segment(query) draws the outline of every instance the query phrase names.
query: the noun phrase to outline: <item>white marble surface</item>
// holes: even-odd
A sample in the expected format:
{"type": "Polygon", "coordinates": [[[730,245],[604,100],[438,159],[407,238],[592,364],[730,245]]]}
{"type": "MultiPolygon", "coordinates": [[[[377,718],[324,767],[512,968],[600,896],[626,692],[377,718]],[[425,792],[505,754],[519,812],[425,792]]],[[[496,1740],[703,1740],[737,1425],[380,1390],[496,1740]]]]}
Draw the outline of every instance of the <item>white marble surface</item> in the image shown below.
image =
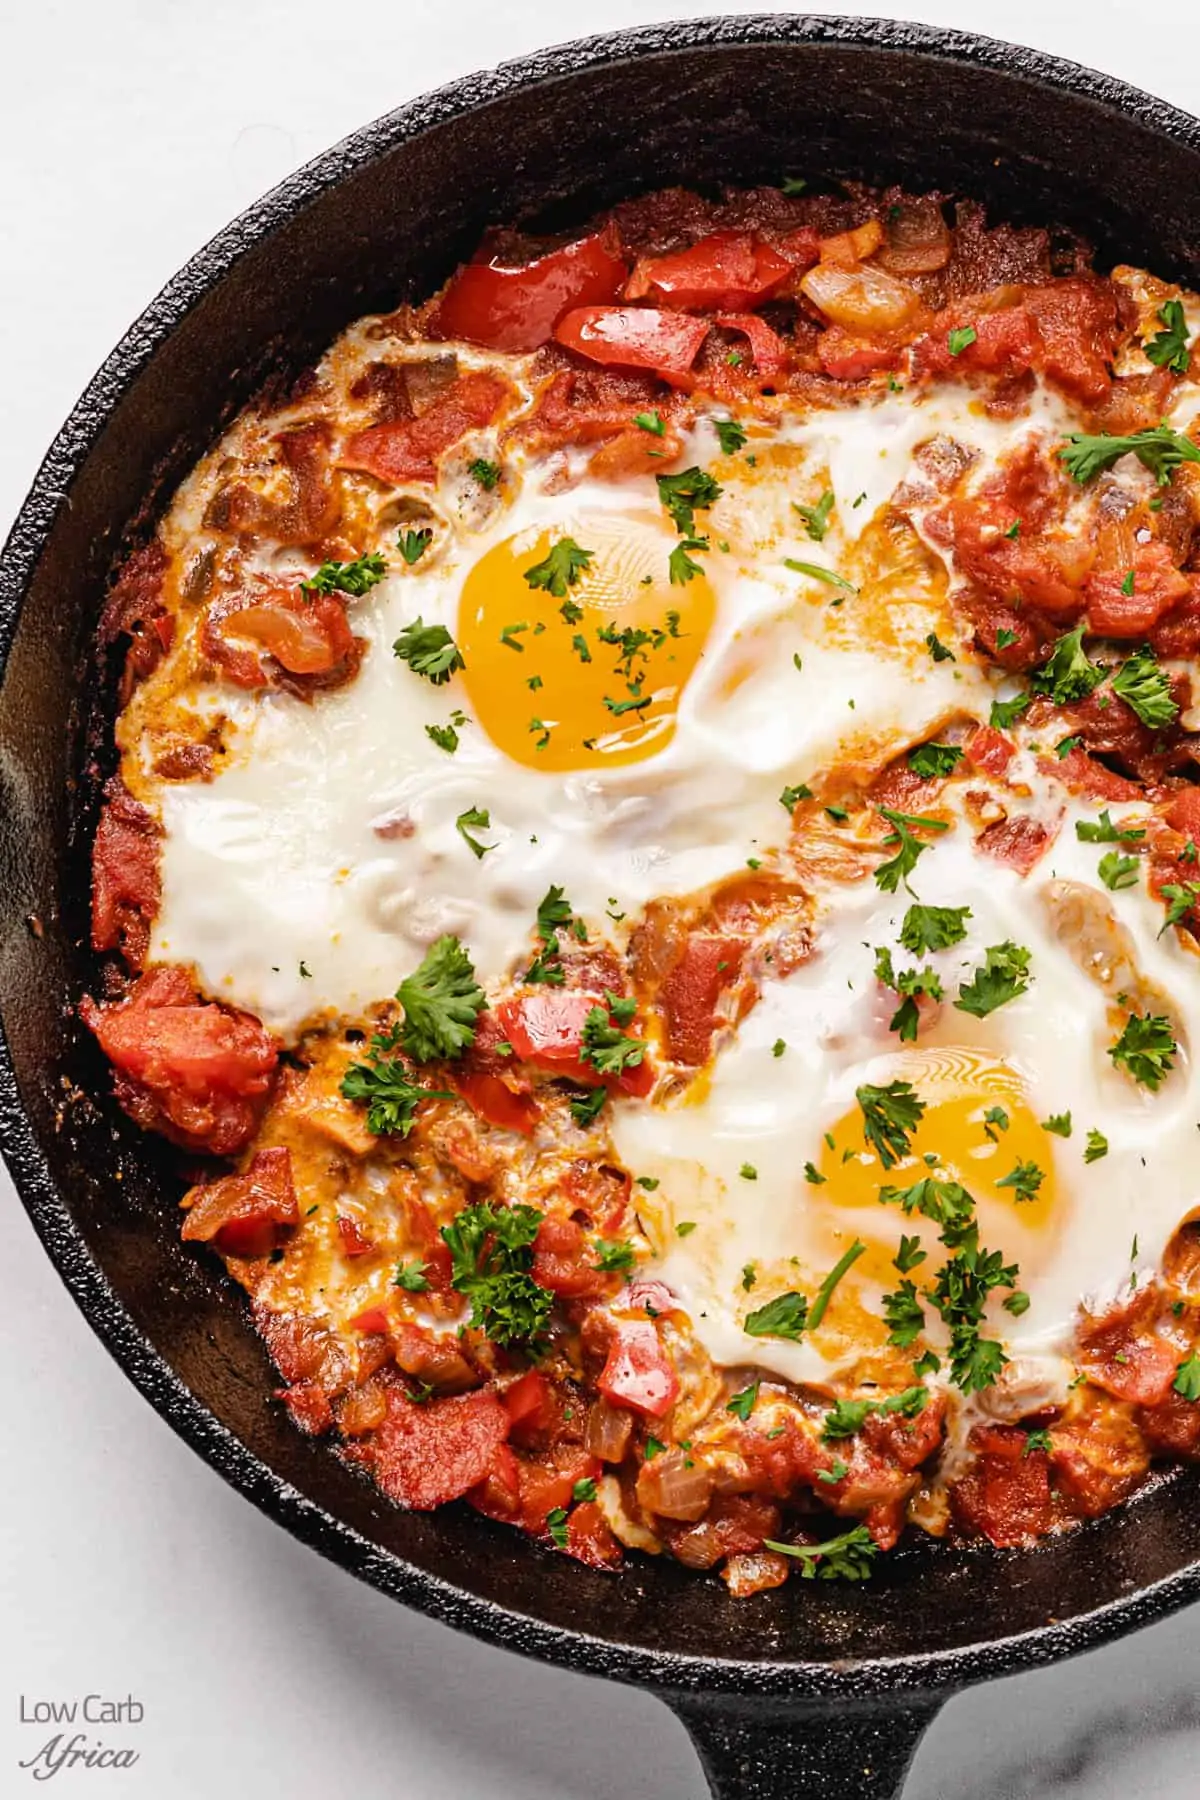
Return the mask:
{"type": "MultiPolygon", "coordinates": [[[[20,1700],[136,1695],[146,1712],[139,1725],[90,1727],[90,1738],[140,1752],[131,1770],[57,1775],[56,1788],[160,1800],[241,1800],[255,1794],[388,1800],[700,1800],[704,1784],[679,1725],[651,1698],[517,1660],[399,1609],[300,1547],[234,1495],[173,1437],[98,1348],[40,1249],[5,1180],[0,1188],[0,1257],[6,1296],[0,1319],[0,1796],[34,1791],[17,1761],[32,1757],[48,1731],[19,1721],[20,1700]]],[[[109,345],[186,256],[259,192],[346,131],[432,84],[574,33],[704,11],[764,11],[765,5],[606,0],[569,10],[548,0],[357,0],[353,7],[294,0],[43,0],[0,13],[0,269],[0,365],[5,371],[0,461],[0,525],[13,513],[52,433],[109,345]]],[[[1195,1693],[1200,1611],[1072,1664],[982,1689],[952,1702],[926,1740],[909,1783],[908,1800],[1126,1800],[1131,1791],[1184,1800],[1200,1795],[1200,1710],[1195,1693]]],[[[1128,0],[923,0],[922,17],[1021,40],[1107,69],[1200,111],[1196,13],[1181,0],[1163,0],[1151,11],[1128,0]]]]}

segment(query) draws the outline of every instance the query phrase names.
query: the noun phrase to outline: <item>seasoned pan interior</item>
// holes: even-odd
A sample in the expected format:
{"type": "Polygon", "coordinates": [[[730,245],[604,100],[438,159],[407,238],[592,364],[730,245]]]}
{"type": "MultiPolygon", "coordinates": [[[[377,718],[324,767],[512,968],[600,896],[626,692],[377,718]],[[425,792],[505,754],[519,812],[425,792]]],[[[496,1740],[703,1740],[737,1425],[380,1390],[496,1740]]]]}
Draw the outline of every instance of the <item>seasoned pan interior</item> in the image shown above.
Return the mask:
{"type": "MultiPolygon", "coordinates": [[[[1123,259],[1200,283],[1200,132],[1155,103],[1025,53],[907,27],[778,18],[663,28],[573,48],[446,90],[349,139],[262,203],[191,264],[102,371],[56,445],[0,569],[0,629],[8,636],[31,567],[0,698],[0,999],[13,1069],[0,1098],[7,1150],[41,1233],[97,1326],[162,1411],[264,1506],[379,1585],[508,1642],[630,1677],[640,1665],[613,1645],[665,1653],[653,1672],[682,1684],[733,1680],[721,1658],[760,1663],[762,1684],[797,1691],[882,1680],[886,1661],[954,1650],[1092,1614],[1185,1570],[1193,1558],[1200,1471],[1162,1483],[1134,1505],[1034,1553],[904,1551],[866,1588],[800,1583],[732,1605],[723,1587],[647,1561],[619,1582],[554,1557],[461,1507],[430,1516],[397,1512],[319,1443],[300,1438],[270,1395],[273,1374],[234,1289],[179,1242],[173,1203],[181,1187],[170,1153],[85,1095],[107,1089],[99,1057],[71,1022],[70,1004],[94,974],[83,940],[98,725],[112,701],[87,659],[109,567],[172,485],[266,375],[296,373],[351,318],[435,287],[493,220],[569,227],[601,205],[646,187],[777,181],[785,174],[898,182],[983,198],[996,216],[1073,226],[1096,241],[1101,262],[1123,259]],[[581,1631],[600,1643],[568,1648],[554,1632],[581,1631]]],[[[1161,1603],[1150,1597],[1079,1630],[1079,1642],[1161,1603]]],[[[1070,1647],[1063,1634],[1034,1649],[998,1652],[994,1666],[1070,1647]]],[[[1186,1578],[1167,1597],[1191,1597],[1186,1578]]]]}

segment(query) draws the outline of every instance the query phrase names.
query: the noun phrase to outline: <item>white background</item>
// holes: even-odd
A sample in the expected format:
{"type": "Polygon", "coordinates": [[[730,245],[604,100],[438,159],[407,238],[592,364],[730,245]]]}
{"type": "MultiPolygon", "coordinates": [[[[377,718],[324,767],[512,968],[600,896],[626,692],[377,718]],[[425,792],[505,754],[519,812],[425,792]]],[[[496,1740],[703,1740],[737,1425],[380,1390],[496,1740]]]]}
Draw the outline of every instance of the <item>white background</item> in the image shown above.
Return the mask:
{"type": "MultiPolygon", "coordinates": [[[[0,1797],[38,1791],[17,1765],[47,1734],[18,1721],[19,1699],[135,1694],[147,1711],[141,1726],[92,1728],[91,1737],[141,1752],[132,1772],[60,1774],[52,1790],[182,1800],[344,1796],[357,1800],[700,1800],[704,1785],[680,1727],[652,1698],[521,1661],[454,1635],[361,1587],[262,1519],[173,1437],[90,1338],[0,1174],[0,1456],[0,1797]]],[[[46,0],[8,3],[0,20],[0,369],[4,369],[0,455],[0,527],[15,512],[45,445],[102,356],[181,261],[261,191],[351,129],[440,81],[573,34],[691,13],[771,9],[601,0],[575,10],[544,0],[354,0],[46,0]]],[[[907,1791],[912,1800],[1110,1800],[1153,1789],[1157,1800],[1195,1800],[1200,1733],[1192,1691],[1200,1618],[1192,1613],[1054,1673],[1021,1677],[954,1701],[925,1743],[907,1791]]],[[[1131,0],[923,0],[922,18],[1020,40],[1093,64],[1200,112],[1197,14],[1180,0],[1136,7],[1131,0]]]]}

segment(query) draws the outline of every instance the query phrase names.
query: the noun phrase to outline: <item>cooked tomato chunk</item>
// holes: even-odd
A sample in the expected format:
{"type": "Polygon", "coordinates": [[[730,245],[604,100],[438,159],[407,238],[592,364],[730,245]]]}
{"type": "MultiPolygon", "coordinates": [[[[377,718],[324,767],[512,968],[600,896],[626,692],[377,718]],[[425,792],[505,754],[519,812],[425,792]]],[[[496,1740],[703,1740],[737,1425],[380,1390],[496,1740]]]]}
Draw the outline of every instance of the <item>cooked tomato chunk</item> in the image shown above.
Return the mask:
{"type": "Polygon", "coordinates": [[[387,1395],[387,1415],[382,1425],[353,1452],[369,1463],[383,1492],[400,1505],[415,1510],[428,1510],[463,1496],[488,1475],[494,1453],[508,1436],[509,1417],[493,1392],[481,1391],[414,1404],[395,1387],[387,1395]]]}
{"type": "Polygon", "coordinates": [[[159,827],[149,811],[131,797],[117,777],[109,783],[94,845],[92,883],[92,945],[98,952],[120,948],[128,964],[140,968],[148,948],[150,932],[161,898],[159,863],[159,827]]]}
{"type": "Polygon", "coordinates": [[[183,1239],[214,1243],[226,1254],[245,1257],[263,1257],[277,1244],[278,1228],[295,1226],[300,1218],[292,1176],[290,1151],[276,1146],[257,1152],[245,1172],[190,1189],[183,1203],[188,1209],[182,1230],[183,1239]]]}

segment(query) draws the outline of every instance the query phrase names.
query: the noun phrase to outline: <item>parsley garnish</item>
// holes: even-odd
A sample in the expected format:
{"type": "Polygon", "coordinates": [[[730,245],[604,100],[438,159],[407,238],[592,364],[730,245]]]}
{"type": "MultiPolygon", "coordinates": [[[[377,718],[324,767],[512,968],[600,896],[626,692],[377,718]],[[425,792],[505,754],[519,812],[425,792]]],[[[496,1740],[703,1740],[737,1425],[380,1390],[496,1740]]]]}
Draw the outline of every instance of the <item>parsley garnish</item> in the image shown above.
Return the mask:
{"type": "Polygon", "coordinates": [[[816,1331],[823,1319],[835,1288],[856,1260],[865,1253],[866,1245],[860,1240],[856,1239],[821,1283],[808,1314],[807,1326],[810,1331],[816,1331]]]}
{"type": "Polygon", "coordinates": [[[911,769],[924,779],[929,779],[949,775],[963,758],[964,751],[956,746],[933,743],[927,743],[909,751],[908,762],[911,769]]]}
{"type": "Polygon", "coordinates": [[[1028,973],[1030,951],[1007,941],[985,949],[985,961],[968,983],[964,983],[954,1004],[956,1008],[980,1019],[1024,993],[1029,986],[1028,973]]]}
{"type": "Polygon", "coordinates": [[[1156,1092],[1173,1068],[1177,1047],[1168,1017],[1148,1014],[1130,1014],[1121,1035],[1108,1053],[1116,1066],[1123,1066],[1134,1080],[1156,1092]]]}
{"type": "Polygon", "coordinates": [[[595,1501],[597,1494],[596,1481],[587,1477],[576,1480],[572,1492],[572,1500],[577,1503],[586,1503],[595,1501]]]}
{"type": "Polygon", "coordinates": [[[418,1063],[438,1058],[456,1059],[474,1040],[477,1015],[487,1006],[484,994],[476,982],[472,962],[456,936],[444,935],[436,941],[415,972],[401,983],[396,996],[405,1011],[399,1039],[405,1051],[418,1063]]]}
{"type": "Polygon", "coordinates": [[[874,1148],[884,1169],[889,1169],[910,1152],[910,1137],[919,1124],[926,1110],[925,1104],[907,1081],[897,1080],[885,1086],[862,1085],[856,1089],[856,1098],[863,1115],[864,1140],[874,1148]]]}
{"type": "Polygon", "coordinates": [[[1049,694],[1057,704],[1062,705],[1086,698],[1103,679],[1104,670],[1091,662],[1083,649],[1084,623],[1080,622],[1072,631],[1059,637],[1048,660],[1032,677],[1032,684],[1040,692],[1049,694]]]}
{"type": "Polygon", "coordinates": [[[965,920],[973,916],[968,906],[956,908],[928,906],[917,903],[908,908],[898,937],[902,946],[914,954],[928,953],[950,947],[964,939],[966,935],[965,920]]]}
{"type": "Polygon", "coordinates": [[[1172,695],[1170,679],[1147,647],[1139,650],[1125,662],[1113,677],[1111,683],[1112,690],[1131,707],[1143,724],[1153,729],[1161,729],[1172,724],[1177,717],[1179,709],[1172,695]]]}
{"type": "Polygon", "coordinates": [[[471,835],[473,829],[478,830],[490,829],[490,812],[487,808],[472,807],[459,814],[456,819],[456,828],[477,859],[481,859],[496,846],[483,844],[471,835]]]}
{"type": "Polygon", "coordinates": [[[995,1105],[985,1110],[983,1117],[985,1135],[993,1142],[998,1142],[997,1131],[1007,1132],[1010,1127],[1010,1119],[1008,1114],[1001,1106],[995,1105]]]}
{"type": "Polygon", "coordinates": [[[919,1415],[928,1401],[928,1390],[919,1384],[879,1401],[863,1400],[855,1401],[839,1400],[824,1417],[821,1433],[822,1442],[830,1442],[844,1440],[856,1434],[869,1416],[890,1416],[898,1413],[910,1419],[919,1415]]]}
{"type": "Polygon", "coordinates": [[[973,327],[967,326],[950,330],[947,337],[947,346],[951,356],[958,357],[971,345],[977,341],[977,332],[973,327]]]}
{"type": "Polygon", "coordinates": [[[810,507],[798,502],[792,502],[792,507],[803,520],[808,537],[815,542],[823,542],[828,529],[830,516],[835,502],[833,491],[825,491],[815,506],[810,507]]]}
{"type": "Polygon", "coordinates": [[[403,560],[407,566],[413,566],[420,560],[432,541],[432,531],[428,528],[402,530],[398,535],[397,545],[403,560]]]}
{"type": "Polygon", "coordinates": [[[392,1285],[409,1292],[423,1292],[428,1290],[429,1284],[425,1274],[426,1264],[421,1261],[414,1260],[397,1262],[392,1285]]]}
{"type": "Polygon", "coordinates": [[[773,1540],[763,1540],[764,1548],[801,1561],[801,1578],[840,1579],[859,1581],[869,1578],[878,1547],[865,1526],[859,1525],[836,1537],[816,1545],[795,1545],[773,1540]]]}
{"type": "Polygon", "coordinates": [[[941,980],[935,971],[928,965],[922,970],[895,971],[890,948],[880,947],[875,951],[875,973],[877,980],[901,997],[901,1004],[889,1022],[889,1029],[896,1031],[904,1042],[913,1042],[917,1039],[919,1019],[918,996],[925,995],[933,999],[941,999],[943,990],[941,980]]]}
{"type": "Polygon", "coordinates": [[[1061,1114],[1049,1116],[1041,1122],[1043,1130],[1068,1139],[1072,1134],[1072,1119],[1070,1111],[1061,1114]]]}
{"type": "Polygon", "coordinates": [[[1180,884],[1165,884],[1160,890],[1160,896],[1169,902],[1163,925],[1157,935],[1161,937],[1169,927],[1183,920],[1200,899],[1200,884],[1189,882],[1180,884]]]}
{"type": "Polygon", "coordinates": [[[525,973],[525,981],[550,985],[562,985],[565,978],[560,961],[561,952],[557,934],[558,930],[572,925],[572,908],[562,887],[552,885],[537,907],[536,926],[543,948],[525,973]]]}
{"type": "Polygon", "coordinates": [[[735,1395],[726,1405],[726,1410],[736,1416],[743,1422],[747,1422],[758,1397],[760,1383],[757,1379],[735,1395]]]}
{"type": "Polygon", "coordinates": [[[1177,298],[1166,301],[1158,311],[1157,318],[1163,329],[1143,344],[1147,358],[1158,367],[1165,367],[1181,375],[1188,373],[1190,361],[1187,323],[1181,301],[1177,298]]]}
{"type": "Polygon", "coordinates": [[[656,479],[660,499],[682,537],[693,536],[696,510],[708,510],[719,499],[723,490],[716,480],[698,467],[694,466],[675,475],[658,475],[656,479]]]}
{"type": "Polygon", "coordinates": [[[594,553],[581,547],[571,537],[564,537],[553,545],[544,559],[524,571],[524,578],[531,589],[547,591],[556,598],[565,599],[568,588],[576,585],[590,565],[594,553]]]}
{"type": "Polygon", "coordinates": [[[1088,1131],[1084,1159],[1085,1163],[1091,1163],[1104,1157],[1108,1152],[1108,1142],[1105,1136],[1098,1130],[1093,1128],[1088,1131]]]}
{"type": "Polygon", "coordinates": [[[1109,811],[1106,807],[1101,811],[1098,822],[1078,821],[1075,827],[1077,838],[1083,842],[1106,843],[1133,842],[1145,839],[1146,831],[1140,828],[1121,829],[1113,824],[1109,811]]]}
{"type": "Polygon", "coordinates": [[[792,786],[788,786],[783,789],[779,797],[781,804],[790,814],[801,800],[814,798],[811,788],[805,782],[792,786]]]}
{"type": "Polygon", "coordinates": [[[1173,1389],[1186,1399],[1193,1402],[1200,1401],[1200,1357],[1193,1351],[1188,1358],[1179,1364],[1172,1385],[1173,1389]]]}
{"type": "Polygon", "coordinates": [[[1013,1188],[1015,1201],[1019,1204],[1032,1201],[1036,1196],[1044,1179],[1044,1171],[1032,1161],[1019,1161],[1008,1175],[995,1183],[998,1188],[1013,1188]]]}
{"type": "Polygon", "coordinates": [[[451,1224],[441,1227],[441,1236],[452,1254],[451,1279],[454,1289],[472,1302],[471,1325],[481,1329],[492,1342],[502,1345],[523,1344],[536,1351],[541,1345],[549,1321],[553,1295],[532,1278],[533,1242],[544,1215],[524,1203],[507,1208],[486,1200],[464,1208],[451,1224]]]}
{"type": "Polygon", "coordinates": [[[948,829],[947,822],[920,816],[906,815],[889,808],[880,808],[879,813],[892,827],[892,831],[883,841],[885,848],[898,847],[895,856],[881,864],[875,870],[874,879],[881,889],[888,892],[896,892],[901,882],[911,894],[908,878],[922,853],[932,846],[912,835],[912,828],[917,827],[941,833],[948,829]]]}
{"type": "Polygon", "coordinates": [[[932,631],[926,637],[924,641],[933,661],[937,663],[945,661],[957,661],[954,653],[943,644],[932,631]]]}
{"type": "Polygon", "coordinates": [[[407,1136],[411,1130],[418,1106],[427,1099],[454,1099],[450,1092],[427,1089],[414,1082],[407,1067],[393,1053],[399,1040],[397,1030],[371,1036],[367,1061],[349,1065],[342,1078],[339,1090],[346,1099],[368,1105],[366,1123],[368,1131],[376,1135],[407,1136]]]}
{"type": "Polygon", "coordinates": [[[731,455],[743,448],[747,441],[747,433],[740,423],[734,420],[711,420],[723,455],[731,455]]]}
{"type": "Polygon", "coordinates": [[[545,1523],[547,1531],[552,1541],[559,1550],[568,1549],[568,1515],[565,1508],[557,1507],[547,1513],[545,1523]]]}
{"type": "Polygon", "coordinates": [[[812,1185],[824,1185],[828,1178],[820,1173],[811,1161],[807,1161],[804,1165],[804,1175],[807,1182],[812,1185]]]}
{"type": "Polygon", "coordinates": [[[425,626],[420,616],[403,630],[393,645],[394,654],[409,665],[413,672],[427,679],[435,686],[445,684],[456,671],[465,667],[464,660],[448,630],[440,624],[425,626]]]}
{"type": "Polygon", "coordinates": [[[889,1342],[894,1346],[902,1349],[910,1347],[925,1326],[925,1314],[917,1295],[915,1284],[907,1279],[901,1281],[897,1290],[883,1297],[883,1317],[889,1328],[889,1342]]]}
{"type": "Polygon", "coordinates": [[[662,438],[665,433],[665,424],[660,414],[656,411],[645,411],[634,414],[633,423],[643,431],[662,438]]]}
{"type": "Polygon", "coordinates": [[[302,581],[301,586],[304,592],[330,594],[339,591],[356,597],[364,594],[385,578],[387,571],[386,561],[381,553],[365,553],[351,562],[330,561],[322,563],[312,576],[302,581]]]}
{"type": "Polygon", "coordinates": [[[950,1370],[955,1383],[966,1393],[991,1385],[1008,1359],[1000,1343],[979,1336],[987,1294],[999,1287],[1015,1288],[1018,1272],[1016,1265],[1004,1265],[1000,1254],[979,1247],[974,1201],[962,1184],[926,1177],[904,1190],[886,1186],[880,1190],[880,1201],[899,1204],[907,1215],[915,1210],[938,1224],[940,1240],[951,1253],[940,1271],[928,1298],[950,1330],[950,1370]]]}
{"type": "Polygon", "coordinates": [[[1080,484],[1086,483],[1127,454],[1134,454],[1154,476],[1160,486],[1168,484],[1174,468],[1185,462],[1200,462],[1200,451],[1191,439],[1164,424],[1126,436],[1072,434],[1058,453],[1073,478],[1080,484]]]}
{"type": "Polygon", "coordinates": [[[476,458],[468,466],[468,474],[486,491],[491,491],[498,485],[502,473],[500,465],[481,458],[476,458]]]}
{"type": "Polygon", "coordinates": [[[1026,1457],[1034,1452],[1044,1452],[1049,1453],[1053,1447],[1049,1431],[1045,1429],[1035,1429],[1027,1432],[1022,1455],[1026,1457]]]}
{"type": "Polygon", "coordinates": [[[685,585],[704,572],[702,568],[688,553],[694,550],[708,550],[710,546],[707,539],[692,537],[687,537],[674,547],[669,556],[668,563],[669,580],[671,585],[685,585]]]}
{"type": "Polygon", "coordinates": [[[619,1076],[625,1069],[640,1066],[647,1047],[645,1041],[626,1035],[610,1018],[610,1013],[626,1023],[636,1005],[634,1001],[624,1001],[607,991],[608,1010],[599,1006],[591,1008],[585,1018],[581,1041],[580,1060],[590,1062],[602,1075],[619,1076]]]}
{"type": "Polygon", "coordinates": [[[1098,872],[1103,883],[1111,891],[1117,891],[1137,884],[1140,864],[1137,857],[1123,856],[1113,850],[1101,857],[1098,867],[1098,872]]]}
{"type": "Polygon", "coordinates": [[[634,1267],[636,1258],[632,1244],[627,1240],[601,1240],[596,1243],[596,1268],[603,1272],[627,1272],[634,1267]]]}
{"type": "Polygon", "coordinates": [[[572,1117],[577,1124],[585,1126],[593,1122],[607,1102],[608,1094],[604,1087],[600,1086],[590,1090],[584,1095],[572,1098],[568,1104],[572,1117]]]}
{"type": "Polygon", "coordinates": [[[451,754],[455,753],[459,744],[459,734],[452,723],[445,726],[429,725],[425,727],[426,735],[439,747],[451,754]]]}
{"type": "Polygon", "coordinates": [[[778,1296],[747,1315],[743,1323],[743,1330],[749,1335],[759,1337],[775,1337],[798,1342],[806,1327],[808,1318],[808,1303],[804,1296],[793,1290],[778,1296]]]}
{"type": "Polygon", "coordinates": [[[783,565],[791,571],[839,588],[853,594],[857,592],[853,585],[836,572],[820,565],[786,557],[783,565]]]}
{"type": "Polygon", "coordinates": [[[990,707],[989,722],[994,729],[1008,730],[1031,704],[1032,696],[1028,692],[1022,693],[1007,701],[994,700],[990,707]]]}

